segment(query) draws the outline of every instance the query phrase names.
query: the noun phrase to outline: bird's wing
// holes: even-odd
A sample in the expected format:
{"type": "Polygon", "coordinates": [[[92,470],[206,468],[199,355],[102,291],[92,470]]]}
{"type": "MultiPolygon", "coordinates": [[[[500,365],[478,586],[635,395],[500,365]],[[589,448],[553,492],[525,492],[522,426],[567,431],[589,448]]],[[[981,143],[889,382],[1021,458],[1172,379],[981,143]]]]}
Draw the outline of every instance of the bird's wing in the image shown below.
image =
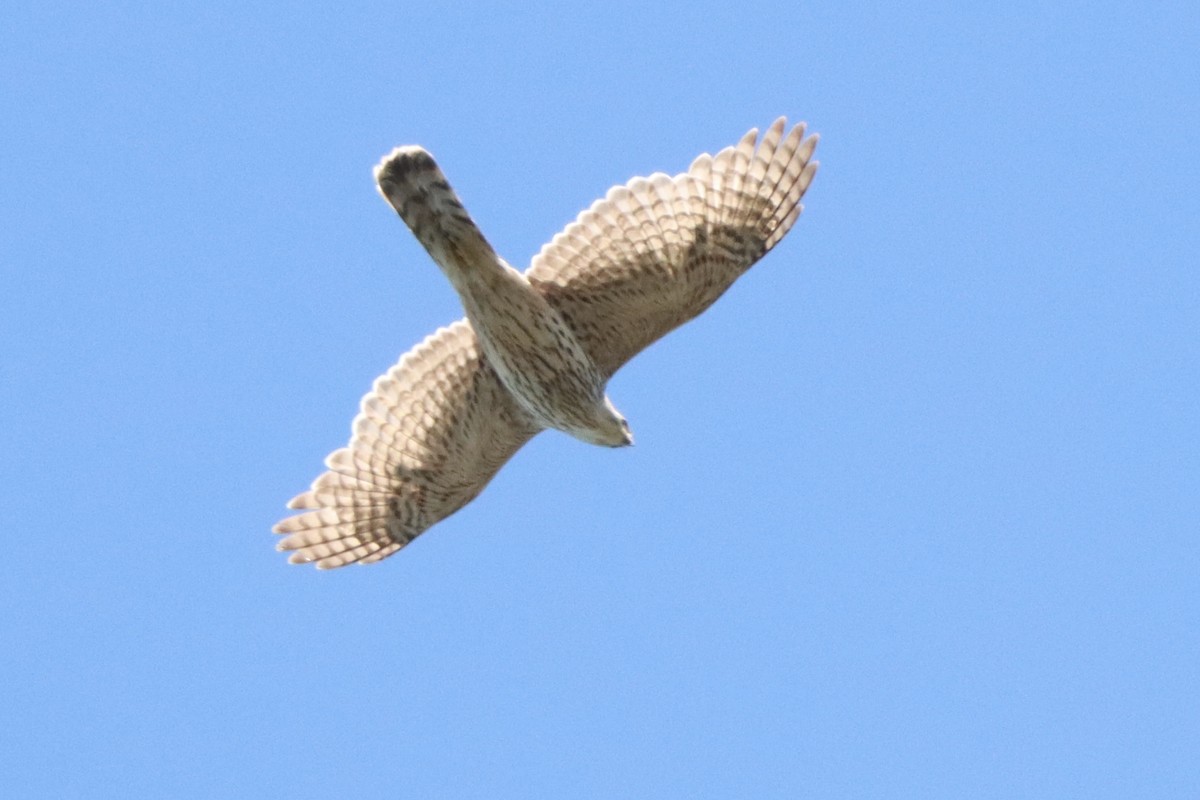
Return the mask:
{"type": "Polygon", "coordinates": [[[652,342],[704,311],[742,274],[786,234],[802,211],[800,201],[819,165],[811,159],[818,137],[804,138],[804,124],[795,125],[785,136],[786,119],[781,118],[769,127],[759,143],[756,128],[715,156],[700,155],[686,172],[673,177],[659,173],[613,188],[542,248],[526,273],[528,279],[565,318],[599,369],[608,376],[652,342]]]}
{"type": "Polygon", "coordinates": [[[375,381],[372,391],[363,398],[348,446],[332,453],[326,460],[327,471],[316,479],[309,490],[292,499],[287,507],[306,511],[278,522],[273,531],[286,535],[277,549],[293,552],[289,561],[331,568],[355,562],[370,563],[392,555],[433,524],[455,512],[475,497],[508,459],[540,429],[520,408],[482,357],[474,331],[465,319],[435,332],[403,356],[395,366],[375,381]]]}

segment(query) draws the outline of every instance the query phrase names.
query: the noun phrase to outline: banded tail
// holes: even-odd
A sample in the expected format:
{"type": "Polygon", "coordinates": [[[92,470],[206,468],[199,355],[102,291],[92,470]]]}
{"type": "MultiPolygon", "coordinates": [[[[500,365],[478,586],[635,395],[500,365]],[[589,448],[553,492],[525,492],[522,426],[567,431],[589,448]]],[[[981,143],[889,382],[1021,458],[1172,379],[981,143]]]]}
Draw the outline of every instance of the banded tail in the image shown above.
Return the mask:
{"type": "Polygon", "coordinates": [[[455,271],[467,271],[473,264],[498,262],[499,258],[470,216],[429,152],[418,146],[402,146],[392,151],[375,169],[375,178],[380,192],[442,269],[453,279],[455,271]]]}

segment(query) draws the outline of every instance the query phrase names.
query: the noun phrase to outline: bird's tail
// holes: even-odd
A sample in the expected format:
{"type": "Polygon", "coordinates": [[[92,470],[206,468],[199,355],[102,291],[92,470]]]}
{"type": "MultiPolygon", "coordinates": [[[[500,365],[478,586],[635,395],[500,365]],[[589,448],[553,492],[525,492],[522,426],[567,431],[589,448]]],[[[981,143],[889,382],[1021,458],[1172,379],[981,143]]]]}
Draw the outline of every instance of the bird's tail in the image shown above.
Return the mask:
{"type": "Polygon", "coordinates": [[[453,270],[464,271],[473,265],[498,261],[495,252],[469,215],[430,153],[418,146],[405,146],[394,149],[375,169],[375,177],[379,190],[438,264],[453,278],[453,270]]]}

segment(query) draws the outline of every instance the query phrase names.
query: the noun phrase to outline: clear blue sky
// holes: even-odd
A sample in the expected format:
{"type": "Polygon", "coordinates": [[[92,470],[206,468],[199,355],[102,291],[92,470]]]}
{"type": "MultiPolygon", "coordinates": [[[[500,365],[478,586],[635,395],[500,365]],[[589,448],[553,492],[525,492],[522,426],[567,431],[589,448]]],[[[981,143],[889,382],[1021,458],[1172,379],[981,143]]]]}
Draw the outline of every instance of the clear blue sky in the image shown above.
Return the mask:
{"type": "Polygon", "coordinates": [[[6,570],[0,594],[0,792],[6,798],[780,797],[1195,797],[1200,795],[1200,278],[1200,14],[1193,3],[738,3],[547,5],[132,3],[8,3],[0,14],[0,489],[6,570]],[[704,317],[651,348],[616,377],[609,390],[637,434],[637,447],[613,452],[547,433],[520,453],[476,502],[382,565],[326,573],[285,565],[269,529],[347,436],[360,396],[402,351],[461,312],[446,281],[371,186],[371,166],[394,145],[419,142],[433,151],[495,246],[517,265],[612,184],[657,170],[673,172],[783,113],[822,133],[821,168],[795,231],[704,317]]]}

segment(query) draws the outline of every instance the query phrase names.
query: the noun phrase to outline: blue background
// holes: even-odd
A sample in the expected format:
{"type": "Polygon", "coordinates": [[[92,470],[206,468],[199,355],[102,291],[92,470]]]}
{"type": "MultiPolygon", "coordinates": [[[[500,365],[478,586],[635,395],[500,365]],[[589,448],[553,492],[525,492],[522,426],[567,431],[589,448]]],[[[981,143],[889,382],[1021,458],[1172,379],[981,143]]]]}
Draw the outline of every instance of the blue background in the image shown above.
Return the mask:
{"type": "Polygon", "coordinates": [[[0,14],[0,496],[5,575],[0,587],[0,790],[5,797],[1195,797],[1200,795],[1200,274],[1200,158],[1200,14],[1193,3],[1013,3],[424,4],[8,3],[0,14]],[[822,165],[795,231],[704,317],[645,352],[609,385],[639,444],[613,452],[547,433],[523,450],[476,502],[382,565],[324,573],[285,565],[268,530],[346,437],[361,394],[405,349],[461,313],[452,289],[372,187],[371,166],[397,143],[430,148],[499,252],[518,265],[609,186],[657,170],[676,172],[781,114],[811,123],[822,165]]]}

